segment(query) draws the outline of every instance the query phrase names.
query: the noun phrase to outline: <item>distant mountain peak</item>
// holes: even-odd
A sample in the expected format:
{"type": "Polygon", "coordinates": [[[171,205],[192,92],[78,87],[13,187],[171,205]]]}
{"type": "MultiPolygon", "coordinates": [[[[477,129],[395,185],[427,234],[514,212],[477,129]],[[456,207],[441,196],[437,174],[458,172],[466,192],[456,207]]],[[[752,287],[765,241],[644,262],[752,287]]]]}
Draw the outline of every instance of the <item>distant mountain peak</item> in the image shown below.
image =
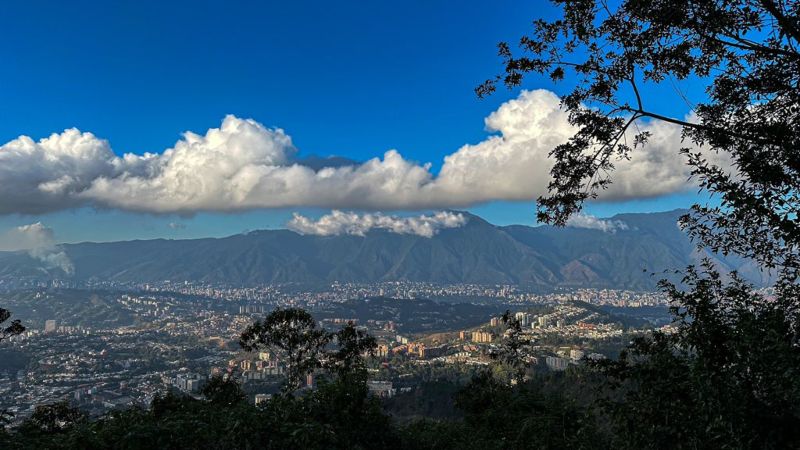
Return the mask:
{"type": "MultiPolygon", "coordinates": [[[[656,279],[649,274],[682,268],[695,261],[694,246],[675,223],[684,210],[650,213],[621,214],[605,220],[620,220],[627,224],[627,231],[613,233],[595,229],[561,228],[546,226],[496,226],[469,212],[452,210],[468,219],[465,225],[454,228],[443,228],[432,236],[393,233],[383,230],[370,231],[363,237],[350,235],[332,236],[301,235],[287,230],[260,230],[224,238],[181,240],[153,240],[63,245],[63,249],[74,265],[74,280],[98,279],[121,282],[155,282],[167,279],[246,285],[292,282],[325,283],[335,281],[368,282],[402,280],[442,283],[521,284],[545,290],[561,287],[589,287],[646,290],[654,290],[656,279]]],[[[37,270],[42,264],[24,253],[0,253],[0,281],[66,279],[66,274],[37,270]]],[[[740,269],[758,279],[759,272],[746,262],[719,257],[718,261],[728,269],[740,269]]]]}

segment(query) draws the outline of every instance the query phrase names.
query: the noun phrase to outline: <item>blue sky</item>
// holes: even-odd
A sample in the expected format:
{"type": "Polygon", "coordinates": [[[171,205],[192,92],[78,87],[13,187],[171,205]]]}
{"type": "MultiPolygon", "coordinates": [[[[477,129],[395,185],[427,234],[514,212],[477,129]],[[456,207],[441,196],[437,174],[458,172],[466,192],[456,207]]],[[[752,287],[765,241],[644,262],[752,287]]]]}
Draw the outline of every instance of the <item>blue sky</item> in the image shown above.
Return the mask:
{"type": "MultiPolygon", "coordinates": [[[[520,91],[501,90],[489,99],[477,100],[472,88],[500,70],[495,44],[501,40],[514,41],[527,30],[532,19],[554,14],[544,2],[506,1],[491,4],[476,1],[318,2],[195,1],[191,2],[56,2],[29,1],[4,4],[0,22],[5,38],[0,41],[0,145],[25,135],[37,140],[73,126],[108,141],[116,154],[160,153],[173,146],[187,129],[202,135],[229,114],[285,130],[301,155],[339,155],[362,162],[396,148],[406,160],[429,164],[435,174],[446,157],[466,144],[477,144],[489,136],[483,120],[505,102],[516,98],[520,91]]],[[[295,207],[229,212],[201,212],[191,215],[141,213],[92,205],[34,214],[0,214],[0,230],[38,220],[53,228],[59,241],[106,240],[163,237],[223,236],[251,229],[279,227],[296,211],[318,216],[330,208],[295,207]]],[[[619,212],[664,210],[691,205],[695,195],[679,192],[648,198],[590,204],[589,213],[605,216],[619,212]]],[[[497,200],[467,208],[494,223],[533,223],[534,202],[497,200]]],[[[646,92],[661,111],[681,117],[689,108],[662,88],[653,87],[646,92]]],[[[545,88],[559,94],[569,87],[531,78],[525,88],[545,88]]]]}

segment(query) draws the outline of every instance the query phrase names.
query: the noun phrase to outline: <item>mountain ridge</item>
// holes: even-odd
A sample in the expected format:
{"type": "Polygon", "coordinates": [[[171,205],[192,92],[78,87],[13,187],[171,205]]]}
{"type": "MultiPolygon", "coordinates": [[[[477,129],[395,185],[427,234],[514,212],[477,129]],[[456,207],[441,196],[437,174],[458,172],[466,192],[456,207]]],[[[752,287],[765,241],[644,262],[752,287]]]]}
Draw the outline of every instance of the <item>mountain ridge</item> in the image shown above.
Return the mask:
{"type": "MultiPolygon", "coordinates": [[[[613,232],[587,228],[513,225],[497,226],[466,212],[467,222],[462,227],[441,229],[434,237],[392,233],[386,230],[372,230],[363,236],[344,235],[334,236],[303,235],[289,230],[261,230],[219,238],[133,240],[101,243],[87,242],[59,246],[74,264],[74,274],[69,275],[58,269],[47,269],[27,252],[0,253],[0,280],[16,277],[40,280],[72,278],[81,281],[97,279],[121,282],[152,282],[170,280],[248,285],[291,282],[305,283],[394,281],[399,280],[446,283],[519,284],[546,290],[565,287],[587,287],[643,290],[655,288],[653,272],[682,268],[695,262],[694,247],[677,226],[677,220],[685,209],[657,213],[619,214],[604,220],[623,222],[626,226],[613,232]]],[[[725,270],[747,268],[747,263],[719,259],[725,270]]]]}

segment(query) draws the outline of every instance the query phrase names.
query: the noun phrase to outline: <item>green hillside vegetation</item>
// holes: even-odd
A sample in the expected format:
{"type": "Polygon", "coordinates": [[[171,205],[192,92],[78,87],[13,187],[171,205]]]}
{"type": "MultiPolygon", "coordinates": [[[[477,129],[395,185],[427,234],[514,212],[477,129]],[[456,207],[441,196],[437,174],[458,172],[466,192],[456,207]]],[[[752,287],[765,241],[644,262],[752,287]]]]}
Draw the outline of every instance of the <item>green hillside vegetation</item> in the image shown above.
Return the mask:
{"type": "MultiPolygon", "coordinates": [[[[619,215],[608,220],[624,222],[628,227],[611,233],[595,229],[542,226],[535,227],[521,226],[497,227],[467,212],[468,223],[461,228],[445,229],[432,238],[373,230],[365,236],[303,236],[287,230],[257,231],[220,239],[164,240],[70,244],[62,247],[75,266],[75,276],[68,276],[55,269],[46,271],[26,253],[0,253],[0,279],[38,279],[101,280],[123,283],[141,283],[175,280],[242,285],[281,283],[377,282],[402,280],[444,283],[517,284],[546,291],[559,287],[595,287],[652,291],[658,279],[651,274],[697,262],[697,256],[689,239],[677,226],[678,218],[687,211],[677,210],[663,213],[619,215]]],[[[737,269],[750,273],[755,281],[761,281],[761,274],[746,261],[719,257],[719,266],[725,270],[737,269]]]]}

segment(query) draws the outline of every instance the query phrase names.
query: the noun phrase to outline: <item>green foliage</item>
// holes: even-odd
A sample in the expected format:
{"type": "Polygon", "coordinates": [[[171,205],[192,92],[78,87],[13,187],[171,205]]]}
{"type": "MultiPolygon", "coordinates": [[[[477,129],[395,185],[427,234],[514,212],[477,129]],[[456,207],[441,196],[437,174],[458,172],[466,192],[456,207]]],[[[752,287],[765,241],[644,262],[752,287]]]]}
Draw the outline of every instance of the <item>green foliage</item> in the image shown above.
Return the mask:
{"type": "Polygon", "coordinates": [[[526,364],[523,358],[527,352],[525,351],[527,346],[522,337],[522,329],[521,322],[513,316],[508,309],[501,317],[505,329],[497,353],[490,354],[492,358],[502,363],[498,368],[507,369],[508,373],[507,377],[511,382],[516,383],[522,381],[526,370],[526,364]]]}
{"type": "Polygon", "coordinates": [[[718,197],[719,206],[697,205],[680,222],[704,250],[751,259],[764,268],[776,268],[779,274],[773,297],[757,294],[733,272],[726,283],[710,262],[700,270],[689,266],[681,287],[663,281],[661,285],[672,301],[677,330],[672,334],[659,333],[636,340],[618,360],[599,363],[594,369],[594,401],[598,423],[605,427],[615,448],[800,448],[800,322],[800,285],[800,50],[800,2],[790,0],[728,1],[625,0],[611,5],[603,0],[556,0],[564,15],[553,21],[535,20],[532,34],[520,38],[519,53],[503,42],[498,47],[505,64],[505,73],[475,89],[480,96],[491,94],[499,82],[509,87],[519,86],[527,73],[547,75],[555,81],[564,80],[570,70],[576,85],[561,101],[577,133],[550,152],[555,161],[548,196],[538,199],[538,219],[560,225],[611,182],[615,159],[636,158],[636,148],[646,144],[650,133],[636,131],[626,141],[626,136],[640,120],[661,121],[682,127],[685,140],[707,151],[723,153],[731,162],[732,171],[713,163],[697,150],[674,149],[684,155],[702,189],[718,197]],[[656,111],[640,93],[640,85],[691,79],[706,84],[707,99],[692,108],[698,120],[675,119],[656,111]]]}
{"type": "Polygon", "coordinates": [[[396,423],[403,423],[407,425],[411,422],[423,419],[455,419],[460,418],[464,415],[455,406],[453,400],[456,394],[464,387],[464,383],[460,383],[456,378],[449,378],[430,381],[422,381],[409,392],[400,393],[391,398],[384,400],[384,408],[392,416],[396,423]]]}
{"type": "Polygon", "coordinates": [[[306,310],[289,308],[273,310],[263,321],[258,321],[246,329],[240,337],[240,346],[247,351],[266,350],[274,352],[279,359],[286,365],[286,375],[287,381],[284,387],[285,392],[292,392],[301,386],[306,375],[322,367],[324,347],[332,340],[333,335],[317,327],[316,321],[306,310]]]}
{"type": "MultiPolygon", "coordinates": [[[[24,332],[25,328],[19,320],[14,320],[9,323],[5,323],[11,318],[11,312],[0,307],[0,342],[12,336],[18,335],[24,332]]],[[[6,425],[10,424],[13,414],[9,411],[4,409],[0,409],[0,434],[4,431],[6,425]]]]}
{"type": "Polygon", "coordinates": [[[797,150],[800,140],[800,3],[793,0],[690,0],[627,0],[612,4],[601,0],[557,0],[563,14],[557,21],[534,20],[532,32],[520,39],[518,52],[505,42],[498,46],[505,65],[504,73],[475,89],[480,96],[491,94],[499,82],[511,88],[520,85],[528,73],[548,75],[555,81],[574,79],[575,85],[561,101],[577,131],[570,140],[552,149],[554,161],[549,195],[539,199],[539,220],[563,225],[571,214],[611,183],[615,159],[636,158],[636,148],[645,145],[650,135],[636,130],[627,140],[626,135],[641,119],[680,125],[687,141],[731,158],[732,172],[709,161],[704,155],[693,150],[675,148],[685,155],[702,189],[718,195],[720,206],[694,206],[694,215],[683,218],[691,234],[713,250],[754,258],[765,265],[798,268],[800,245],[800,161],[797,150]],[[670,117],[657,110],[641,95],[640,84],[690,80],[706,85],[707,98],[692,107],[698,120],[670,117]]]}
{"type": "Polygon", "coordinates": [[[674,312],[678,320],[678,331],[671,335],[656,333],[651,337],[638,339],[620,359],[599,364],[597,368],[606,378],[605,384],[610,394],[605,400],[604,409],[613,417],[618,448],[696,448],[701,445],[719,448],[797,448],[800,444],[800,351],[798,347],[797,317],[788,317],[782,303],[798,300],[796,290],[778,289],[775,298],[767,298],[753,292],[749,286],[734,277],[730,283],[724,283],[716,272],[708,266],[701,272],[691,267],[683,281],[689,288],[685,292],[665,282],[664,287],[676,303],[674,312]]]}
{"type": "Polygon", "coordinates": [[[274,352],[278,359],[286,364],[287,373],[284,393],[289,394],[301,387],[305,376],[321,369],[340,378],[344,378],[363,374],[366,368],[363,356],[373,354],[377,345],[375,339],[364,331],[356,328],[353,323],[348,323],[334,334],[318,328],[314,319],[306,310],[296,309],[276,309],[263,320],[248,327],[241,335],[240,346],[247,351],[264,350],[274,352]],[[329,344],[334,344],[334,349],[329,348],[329,344]]]}
{"type": "Polygon", "coordinates": [[[11,312],[5,309],[0,308],[0,342],[12,336],[21,334],[25,331],[25,327],[21,323],[19,320],[14,320],[4,325],[5,322],[11,318],[11,312]]]}
{"type": "Polygon", "coordinates": [[[363,355],[374,355],[374,351],[377,346],[376,339],[364,331],[357,329],[352,322],[349,322],[333,336],[338,348],[332,352],[326,360],[325,367],[340,377],[345,377],[354,373],[363,373],[365,368],[363,355]]]}
{"type": "Polygon", "coordinates": [[[246,397],[240,385],[232,379],[226,379],[219,375],[215,375],[203,387],[200,393],[209,401],[214,404],[220,405],[231,406],[238,404],[245,401],[246,397]]]}
{"type": "Polygon", "coordinates": [[[548,449],[571,448],[603,448],[589,410],[578,406],[575,398],[570,397],[569,392],[561,388],[559,383],[547,378],[538,378],[512,386],[499,380],[488,372],[476,378],[457,395],[456,404],[465,414],[464,421],[471,434],[471,441],[480,443],[482,448],[533,448],[548,449]],[[555,386],[560,388],[550,390],[555,386]]]}
{"type": "Polygon", "coordinates": [[[8,448],[47,448],[54,447],[67,436],[72,436],[89,423],[86,414],[72,407],[65,401],[37,406],[33,414],[12,434],[5,437],[10,441],[8,448]]]}

